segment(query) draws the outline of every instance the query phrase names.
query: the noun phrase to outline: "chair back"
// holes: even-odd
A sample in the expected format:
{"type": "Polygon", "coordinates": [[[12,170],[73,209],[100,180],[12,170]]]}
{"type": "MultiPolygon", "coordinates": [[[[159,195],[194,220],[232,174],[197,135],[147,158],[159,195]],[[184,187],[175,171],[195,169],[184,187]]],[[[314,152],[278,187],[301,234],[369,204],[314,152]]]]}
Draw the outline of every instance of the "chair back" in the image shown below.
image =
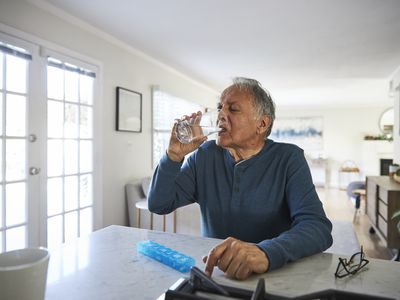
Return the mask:
{"type": "Polygon", "coordinates": [[[353,181],[348,184],[346,192],[349,197],[355,197],[358,195],[352,192],[357,189],[365,189],[366,185],[364,181],[353,181]]]}

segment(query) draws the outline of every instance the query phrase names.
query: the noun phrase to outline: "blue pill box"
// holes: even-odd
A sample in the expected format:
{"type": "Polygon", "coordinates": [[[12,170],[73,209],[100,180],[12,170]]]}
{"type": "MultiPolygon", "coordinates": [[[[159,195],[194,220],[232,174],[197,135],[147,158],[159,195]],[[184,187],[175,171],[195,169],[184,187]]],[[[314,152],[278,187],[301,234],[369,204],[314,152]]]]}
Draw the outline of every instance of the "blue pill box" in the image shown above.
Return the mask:
{"type": "Polygon", "coordinates": [[[137,243],[137,248],[138,252],[156,260],[183,273],[190,271],[191,267],[195,265],[195,259],[191,257],[150,240],[145,241],[137,243]]]}

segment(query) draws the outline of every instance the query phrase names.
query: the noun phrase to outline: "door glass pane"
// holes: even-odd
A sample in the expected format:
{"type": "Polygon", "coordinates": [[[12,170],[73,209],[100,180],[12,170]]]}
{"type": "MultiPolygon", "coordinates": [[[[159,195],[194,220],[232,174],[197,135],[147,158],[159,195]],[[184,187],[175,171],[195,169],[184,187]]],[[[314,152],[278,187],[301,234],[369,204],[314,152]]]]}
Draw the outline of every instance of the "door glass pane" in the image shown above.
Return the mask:
{"type": "Polygon", "coordinates": [[[26,247],[26,226],[18,226],[20,227],[13,228],[6,231],[6,251],[9,251],[17,249],[21,249],[26,247]]]}
{"type": "Polygon", "coordinates": [[[87,235],[93,231],[92,225],[93,223],[93,211],[91,207],[90,207],[80,211],[80,237],[87,235]]]}
{"type": "Polygon", "coordinates": [[[63,100],[64,98],[64,74],[63,76],[64,71],[61,69],[56,67],[48,66],[47,70],[48,74],[47,79],[47,92],[48,98],[63,100]]]}
{"type": "Polygon", "coordinates": [[[65,216],[65,242],[68,242],[77,238],[78,236],[78,215],[76,211],[75,212],[67,213],[65,216]]]}
{"type": "Polygon", "coordinates": [[[6,139],[6,181],[20,180],[25,179],[25,172],[26,156],[25,152],[26,148],[26,144],[25,140],[15,139],[6,139]]]}
{"type": "Polygon", "coordinates": [[[6,90],[10,91],[22,93],[26,93],[27,89],[26,90],[27,84],[27,69],[28,63],[26,59],[20,58],[13,55],[8,55],[7,53],[6,58],[6,90]]]}
{"type": "MultiPolygon", "coordinates": [[[[3,185],[0,185],[0,228],[4,227],[3,226],[3,201],[2,197],[3,185]]],[[[0,253],[2,248],[0,245],[0,253]]],[[[1,243],[1,238],[0,241],[1,243]]]]}
{"type": "Polygon", "coordinates": [[[62,215],[57,215],[59,216],[52,217],[48,219],[47,226],[47,242],[48,248],[53,248],[59,246],[63,241],[63,233],[62,235],[63,229],[63,222],[62,215]]]}
{"type": "MultiPolygon", "coordinates": [[[[1,51],[0,53],[0,89],[3,89],[3,63],[4,55],[1,51]]],[[[1,248],[0,246],[0,250],[1,252],[1,248]]]]}
{"type": "Polygon", "coordinates": [[[79,160],[80,166],[80,172],[91,172],[92,170],[92,141],[82,141],[81,139],[80,144],[80,162],[79,160]]]}
{"type": "Polygon", "coordinates": [[[63,141],[61,140],[48,140],[48,144],[47,155],[48,156],[47,163],[47,168],[48,176],[58,176],[62,175],[63,171],[63,141]]]}
{"type": "Polygon", "coordinates": [[[75,140],[65,140],[64,143],[64,173],[68,175],[69,174],[76,174],[78,171],[78,142],[75,140]]]}
{"type": "Polygon", "coordinates": [[[2,145],[3,143],[3,139],[0,139],[0,182],[4,181],[3,180],[3,171],[2,173],[3,167],[3,154],[2,156],[3,149],[2,145]]]}
{"type": "Polygon", "coordinates": [[[7,184],[6,187],[6,226],[10,226],[20,224],[26,222],[26,196],[25,192],[26,186],[25,182],[18,182],[20,183],[7,184]]]}
{"type": "Polygon", "coordinates": [[[81,103],[88,104],[90,104],[90,106],[93,102],[93,88],[94,78],[88,76],[82,75],[80,75],[80,99],[81,103]]]}
{"type": "Polygon", "coordinates": [[[80,109],[80,137],[83,138],[92,138],[93,130],[92,126],[93,122],[93,110],[91,107],[81,106],[80,109]]]}
{"type": "Polygon", "coordinates": [[[78,127],[79,123],[78,116],[78,105],[69,104],[65,104],[65,112],[64,133],[64,137],[67,138],[77,138],[78,136],[78,127]]]}
{"type": "Polygon", "coordinates": [[[86,174],[88,175],[84,175],[80,176],[80,186],[79,184],[80,192],[80,207],[83,207],[87,206],[92,205],[93,201],[92,188],[92,175],[90,174],[86,174]]]}
{"type": "Polygon", "coordinates": [[[64,113],[64,109],[63,102],[49,100],[48,103],[48,112],[47,116],[48,120],[48,137],[53,138],[62,138],[63,136],[64,113]]]}
{"type": "MultiPolygon", "coordinates": [[[[0,92],[0,135],[3,135],[3,130],[2,132],[3,125],[3,121],[2,123],[3,117],[3,94],[4,93],[0,92]]],[[[0,69],[0,74],[2,73],[0,69]]]]}
{"type": "Polygon", "coordinates": [[[47,184],[47,212],[48,216],[49,216],[61,213],[63,209],[63,193],[62,178],[58,177],[59,178],[54,178],[48,179],[47,184]]]}
{"type": "Polygon", "coordinates": [[[6,132],[7,136],[25,136],[26,128],[26,98],[25,96],[10,94],[6,94],[6,132]]]}
{"type": "Polygon", "coordinates": [[[65,100],[67,101],[74,102],[78,102],[78,90],[79,86],[78,82],[79,78],[79,74],[76,72],[66,71],[65,74],[65,100]]]}
{"type": "Polygon", "coordinates": [[[78,177],[76,176],[68,176],[64,178],[64,197],[65,201],[64,205],[65,207],[65,211],[69,211],[78,208],[78,177]]]}

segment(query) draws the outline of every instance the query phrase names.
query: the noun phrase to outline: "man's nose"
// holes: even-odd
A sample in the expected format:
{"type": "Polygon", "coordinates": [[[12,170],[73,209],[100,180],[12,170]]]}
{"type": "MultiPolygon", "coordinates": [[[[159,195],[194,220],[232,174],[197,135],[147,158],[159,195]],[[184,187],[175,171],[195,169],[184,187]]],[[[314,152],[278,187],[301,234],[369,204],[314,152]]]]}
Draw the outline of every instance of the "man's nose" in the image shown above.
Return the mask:
{"type": "Polygon", "coordinates": [[[222,107],[219,111],[218,115],[218,119],[219,121],[226,120],[226,113],[224,109],[222,107]]]}

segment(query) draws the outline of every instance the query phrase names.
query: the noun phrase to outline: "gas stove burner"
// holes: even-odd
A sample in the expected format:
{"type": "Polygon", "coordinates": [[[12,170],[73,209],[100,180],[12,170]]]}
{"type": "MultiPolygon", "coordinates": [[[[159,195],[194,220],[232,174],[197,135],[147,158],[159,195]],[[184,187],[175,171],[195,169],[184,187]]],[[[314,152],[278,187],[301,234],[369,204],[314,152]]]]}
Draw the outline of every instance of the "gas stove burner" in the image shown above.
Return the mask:
{"type": "Polygon", "coordinates": [[[192,267],[189,278],[187,279],[181,278],[163,295],[158,299],[173,300],[184,300],[188,299],[193,300],[238,300],[242,299],[255,300],[306,300],[310,299],[317,300],[317,299],[324,300],[384,300],[394,299],[392,298],[380,297],[355,293],[351,292],[335,290],[326,290],[312,293],[305,295],[293,297],[286,297],[268,293],[265,290],[265,284],[264,279],[259,279],[255,291],[252,291],[218,284],[196,267],[192,267]]]}

